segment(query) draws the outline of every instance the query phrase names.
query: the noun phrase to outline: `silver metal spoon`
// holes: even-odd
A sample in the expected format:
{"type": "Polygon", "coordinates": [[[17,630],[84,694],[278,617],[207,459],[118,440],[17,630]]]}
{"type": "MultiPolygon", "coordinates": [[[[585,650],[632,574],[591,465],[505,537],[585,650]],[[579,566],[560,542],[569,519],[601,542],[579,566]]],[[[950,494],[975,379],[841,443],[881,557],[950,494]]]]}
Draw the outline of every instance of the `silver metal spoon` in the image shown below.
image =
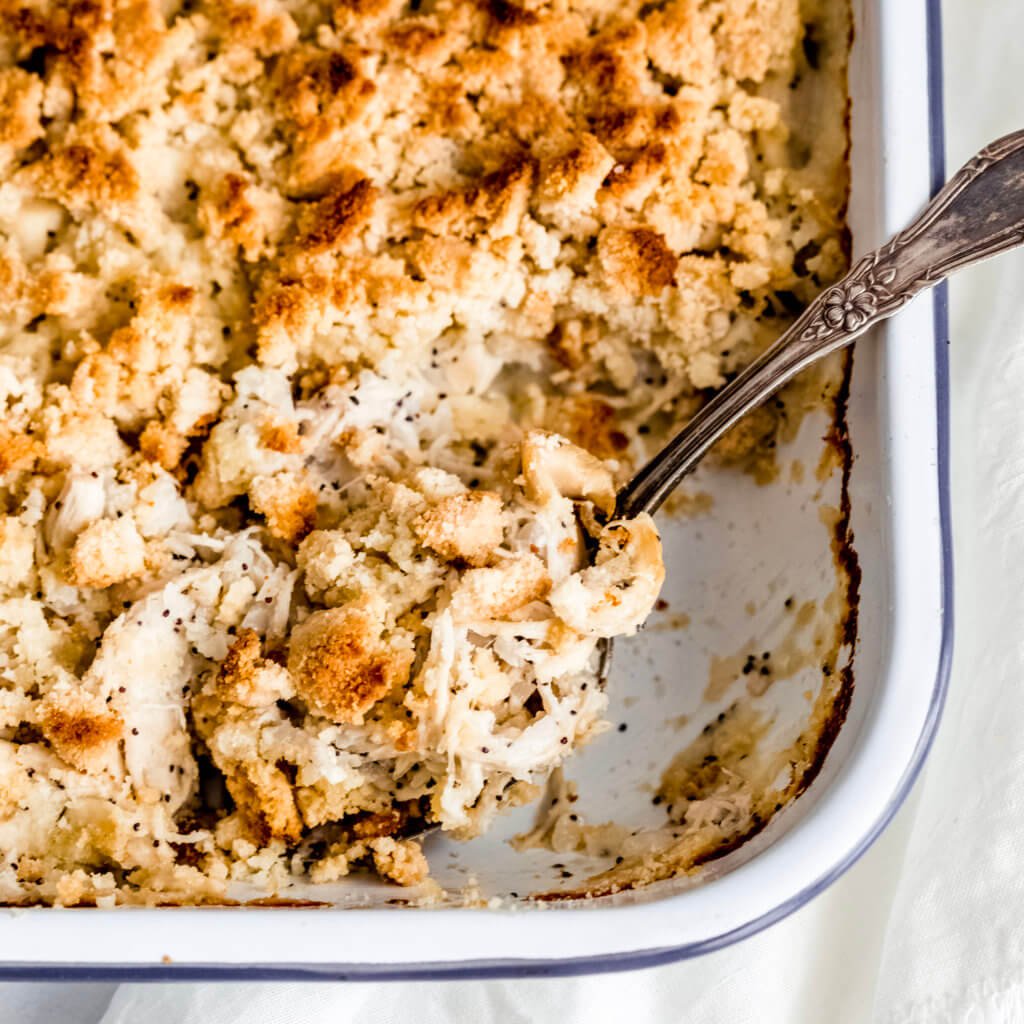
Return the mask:
{"type": "MultiPolygon", "coordinates": [[[[893,315],[917,295],[939,283],[956,270],[1024,244],[1024,131],[1018,131],[991,143],[966,164],[931,201],[912,224],[883,245],[862,257],[844,278],[821,293],[785,333],[716,395],[618,492],[614,519],[654,512],[715,443],[737,423],[808,366],[851,343],[877,323],[893,315]]],[[[600,685],[604,685],[611,667],[611,639],[600,642],[597,672],[600,685]]],[[[440,827],[426,822],[411,835],[424,836],[440,827]]]]}
{"type": "MultiPolygon", "coordinates": [[[[786,332],[706,404],[618,493],[615,516],[623,518],[654,512],[715,443],[737,423],[808,366],[850,344],[876,324],[892,316],[918,294],[933,287],[956,270],[1024,244],[1024,133],[1023,129],[992,142],[967,163],[926,206],[916,220],[882,246],[861,257],[846,276],[816,297],[786,332]]],[[[604,685],[611,667],[612,640],[602,640],[597,671],[600,685],[604,685]]]]}

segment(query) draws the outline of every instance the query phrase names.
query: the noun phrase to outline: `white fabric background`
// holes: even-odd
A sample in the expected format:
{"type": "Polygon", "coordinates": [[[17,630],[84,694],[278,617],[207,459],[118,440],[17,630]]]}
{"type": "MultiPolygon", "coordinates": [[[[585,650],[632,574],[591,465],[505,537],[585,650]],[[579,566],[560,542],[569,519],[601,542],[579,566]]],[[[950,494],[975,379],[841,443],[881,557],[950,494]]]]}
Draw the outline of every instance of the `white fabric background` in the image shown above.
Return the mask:
{"type": "MultiPolygon", "coordinates": [[[[952,346],[957,645],[951,691],[941,730],[924,776],[892,826],[858,865],[815,902],[767,932],[701,960],[642,972],[572,980],[457,983],[290,985],[0,985],[0,1021],[21,1024],[322,1024],[414,1024],[634,1021],[697,1024],[840,1024],[876,1021],[882,1024],[982,1024],[1024,1021],[1024,628],[1024,252],[962,274],[953,284],[952,346]]],[[[948,161],[952,170],[990,139],[1024,125],[1024,6],[1019,0],[945,0],[948,161]]]]}

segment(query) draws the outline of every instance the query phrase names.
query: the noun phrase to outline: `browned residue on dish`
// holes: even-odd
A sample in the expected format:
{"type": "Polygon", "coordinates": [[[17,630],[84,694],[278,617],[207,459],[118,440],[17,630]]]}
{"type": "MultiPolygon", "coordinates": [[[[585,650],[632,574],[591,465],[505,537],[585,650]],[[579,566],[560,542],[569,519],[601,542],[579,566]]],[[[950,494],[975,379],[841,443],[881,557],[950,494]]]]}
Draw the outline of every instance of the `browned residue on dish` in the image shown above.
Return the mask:
{"type": "Polygon", "coordinates": [[[693,517],[712,513],[714,502],[713,496],[709,492],[688,490],[684,485],[667,499],[663,507],[665,514],[674,518],[693,517]]]}
{"type": "Polygon", "coordinates": [[[770,650],[763,650],[765,644],[752,637],[731,654],[711,656],[704,701],[715,703],[723,699],[739,678],[745,679],[747,692],[753,696],[762,696],[777,679],[788,679],[803,669],[820,667],[831,655],[835,646],[834,624],[843,597],[840,583],[835,591],[822,601],[805,601],[798,603],[792,598],[787,598],[784,605],[788,625],[785,634],[773,643],[770,650]]]}
{"type": "Polygon", "coordinates": [[[679,631],[687,628],[692,622],[691,616],[687,613],[666,611],[665,613],[652,618],[645,626],[645,632],[679,631]]]}
{"type": "MultiPolygon", "coordinates": [[[[545,903],[593,899],[697,871],[699,867],[729,854],[757,835],[780,810],[806,791],[819,774],[827,756],[846,719],[854,690],[854,658],[858,634],[861,573],[851,522],[850,482],[853,458],[848,426],[848,408],[853,361],[851,349],[834,358],[843,360],[839,388],[830,398],[832,406],[831,426],[826,436],[822,464],[841,470],[839,509],[832,517],[830,545],[837,574],[837,597],[844,607],[837,609],[834,643],[821,664],[823,683],[813,703],[807,726],[796,743],[777,757],[790,756],[792,766],[791,781],[778,792],[768,790],[753,804],[746,822],[731,829],[720,829],[689,844],[684,836],[677,846],[656,857],[630,864],[627,860],[571,889],[537,892],[529,898],[545,903]],[[849,650],[849,657],[840,664],[842,650],[849,650]]],[[[719,721],[708,726],[692,747],[677,756],[676,765],[699,745],[729,721],[732,708],[719,721]]],[[[779,423],[777,439],[784,441],[794,438],[799,419],[779,423]]],[[[850,139],[850,103],[848,98],[844,115],[846,130],[845,167],[849,167],[850,139]]],[[[841,228],[842,247],[849,262],[851,247],[849,229],[841,228]]],[[[803,463],[790,467],[794,482],[803,478],[803,463]]],[[[847,51],[852,44],[854,32],[852,21],[848,25],[847,51]]],[[[814,372],[823,374],[831,363],[829,359],[814,372]]],[[[839,214],[845,220],[849,192],[839,214]]],[[[784,397],[793,385],[781,393],[784,397]]]]}
{"type": "MultiPolygon", "coordinates": [[[[832,424],[825,440],[842,468],[839,508],[828,511],[832,555],[837,574],[837,589],[825,602],[823,611],[833,612],[831,636],[812,634],[810,647],[799,646],[796,639],[821,622],[815,601],[794,607],[793,651],[776,669],[779,679],[793,665],[801,667],[820,657],[823,682],[812,704],[807,725],[793,745],[775,754],[758,755],[755,742],[768,726],[746,700],[727,709],[673,760],[663,777],[657,796],[666,810],[667,824],[681,824],[686,829],[677,841],[660,853],[628,859],[570,889],[538,892],[530,898],[546,902],[597,898],[688,873],[735,850],[759,833],[781,809],[802,794],[818,775],[848,713],[854,685],[853,652],[857,637],[861,573],[851,526],[850,477],[853,459],[846,420],[853,355],[845,354],[841,381],[833,399],[832,424]],[[691,821],[689,807],[699,801],[712,802],[718,799],[724,808],[740,808],[741,813],[723,813],[719,820],[691,821]],[[788,764],[789,771],[783,786],[773,785],[788,764]],[[842,657],[844,651],[852,652],[844,664],[842,657]]],[[[750,651],[719,659],[708,685],[720,699],[742,669],[750,651]]]]}
{"type": "Polygon", "coordinates": [[[332,907],[330,902],[302,899],[293,899],[274,896],[247,900],[244,906],[267,908],[294,908],[311,909],[332,907]]]}
{"type": "Polygon", "coordinates": [[[746,643],[741,651],[726,655],[713,655],[710,661],[708,677],[703,696],[705,701],[714,703],[722,699],[741,673],[746,661],[745,651],[751,646],[746,643]]]}

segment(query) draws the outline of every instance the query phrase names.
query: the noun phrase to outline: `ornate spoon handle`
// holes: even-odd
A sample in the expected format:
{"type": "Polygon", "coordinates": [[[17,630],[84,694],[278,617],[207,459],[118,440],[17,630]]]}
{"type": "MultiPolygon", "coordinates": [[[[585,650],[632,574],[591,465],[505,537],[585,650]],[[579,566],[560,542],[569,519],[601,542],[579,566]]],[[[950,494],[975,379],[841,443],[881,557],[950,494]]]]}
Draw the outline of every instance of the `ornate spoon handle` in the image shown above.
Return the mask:
{"type": "Polygon", "coordinates": [[[724,433],[807,366],[852,342],[879,321],[888,318],[920,292],[931,287],[956,270],[1024,243],[1024,131],[1018,131],[994,142],[979,153],[950,180],[913,223],[882,246],[861,258],[843,279],[820,294],[782,336],[702,408],[687,425],[619,492],[617,514],[625,517],[656,510],[672,490],[724,433]]]}

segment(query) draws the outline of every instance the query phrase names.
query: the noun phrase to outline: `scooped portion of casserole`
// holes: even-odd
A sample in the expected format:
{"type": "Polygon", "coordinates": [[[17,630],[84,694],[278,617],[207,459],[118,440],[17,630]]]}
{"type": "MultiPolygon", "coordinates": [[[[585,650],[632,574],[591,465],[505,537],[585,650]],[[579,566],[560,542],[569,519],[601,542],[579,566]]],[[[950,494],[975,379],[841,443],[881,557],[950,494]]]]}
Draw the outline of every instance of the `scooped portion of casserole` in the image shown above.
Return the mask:
{"type": "MultiPolygon", "coordinates": [[[[403,885],[423,881],[428,869],[415,835],[428,823],[471,837],[502,809],[533,798],[549,772],[602,728],[607,697],[596,684],[599,640],[636,631],[652,608],[663,577],[660,542],[650,518],[608,522],[616,487],[655,442],[757,353],[843,264],[842,203],[832,172],[790,143],[787,93],[817,52],[796,0],[521,0],[75,0],[0,0],[0,845],[0,902],[75,904],[220,901],[232,879],[281,888],[294,874],[328,882],[364,865],[403,885]]],[[[769,445],[787,414],[783,404],[747,424],[727,460],[769,445]]]]}

